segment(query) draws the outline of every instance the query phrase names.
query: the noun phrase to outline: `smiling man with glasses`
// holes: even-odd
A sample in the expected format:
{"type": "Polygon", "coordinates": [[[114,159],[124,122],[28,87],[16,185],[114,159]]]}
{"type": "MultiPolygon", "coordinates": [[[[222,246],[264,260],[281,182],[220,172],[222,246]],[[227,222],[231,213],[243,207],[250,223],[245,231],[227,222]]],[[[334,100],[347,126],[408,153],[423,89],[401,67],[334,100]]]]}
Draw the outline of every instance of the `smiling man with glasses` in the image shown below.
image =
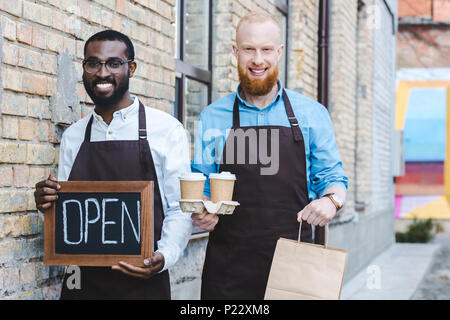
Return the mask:
{"type": "Polygon", "coordinates": [[[178,177],[189,172],[189,152],[187,138],[182,124],[167,113],[145,106],[129,92],[129,81],[137,68],[133,45],[128,37],[116,31],[106,30],[92,36],[85,44],[83,66],[83,82],[85,88],[95,105],[94,112],[70,126],[64,133],[61,141],[58,174],[58,179],[51,175],[47,179],[36,184],[35,201],[38,209],[44,211],[57,199],[58,181],[74,180],[83,181],[154,181],[154,229],[153,234],[156,245],[155,252],[151,259],[143,260],[146,267],[142,268],[122,262],[112,268],[102,267],[81,267],[81,289],[68,289],[66,276],[63,283],[61,299],[170,299],[170,286],[168,268],[174,265],[181,256],[188,242],[192,228],[191,217],[182,214],[178,202],[180,194],[178,177]]]}

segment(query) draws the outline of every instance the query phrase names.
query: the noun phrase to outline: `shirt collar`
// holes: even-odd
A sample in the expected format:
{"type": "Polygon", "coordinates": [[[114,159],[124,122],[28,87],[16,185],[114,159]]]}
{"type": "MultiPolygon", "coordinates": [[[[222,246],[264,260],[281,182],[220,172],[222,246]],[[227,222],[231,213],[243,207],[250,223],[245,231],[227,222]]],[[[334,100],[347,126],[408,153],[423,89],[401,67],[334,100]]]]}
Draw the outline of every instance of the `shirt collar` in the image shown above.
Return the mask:
{"type": "MultiPolygon", "coordinates": [[[[129,106],[127,107],[114,112],[113,117],[121,117],[122,120],[125,120],[133,115],[138,112],[139,100],[137,97],[132,95],[131,98],[133,99],[133,103],[129,106]]],[[[96,113],[94,108],[94,116],[97,121],[103,120],[101,116],[97,113],[96,113]]]]}
{"type": "MultiPolygon", "coordinates": [[[[240,94],[241,90],[241,84],[239,84],[237,89],[236,92],[236,96],[238,97],[239,103],[249,108],[260,110],[261,109],[257,107],[241,98],[240,94]]],[[[273,100],[265,109],[272,107],[273,105],[277,103],[282,96],[283,87],[281,81],[282,80],[278,80],[277,83],[279,87],[279,90],[273,100]]]]}

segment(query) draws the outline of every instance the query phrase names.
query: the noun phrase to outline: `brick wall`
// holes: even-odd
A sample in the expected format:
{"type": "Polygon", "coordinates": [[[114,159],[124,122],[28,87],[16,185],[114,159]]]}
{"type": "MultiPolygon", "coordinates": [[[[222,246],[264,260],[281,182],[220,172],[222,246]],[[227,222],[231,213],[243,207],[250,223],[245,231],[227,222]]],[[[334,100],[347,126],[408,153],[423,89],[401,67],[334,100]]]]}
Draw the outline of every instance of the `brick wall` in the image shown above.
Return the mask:
{"type": "Polygon", "coordinates": [[[138,0],[134,1],[118,0],[50,0],[42,1],[17,0],[13,1],[0,1],[1,86],[0,157],[0,297],[7,299],[49,299],[58,297],[61,268],[43,266],[43,216],[35,210],[33,193],[35,184],[57,170],[58,146],[63,128],[83,116],[92,108],[92,104],[85,92],[81,80],[84,42],[95,32],[110,28],[123,32],[131,37],[136,49],[137,72],[129,85],[133,94],[137,94],[144,103],[171,113],[173,109],[175,76],[174,71],[173,49],[174,29],[172,24],[174,0],[138,0]],[[74,102],[70,109],[63,102],[74,102]],[[75,102],[70,93],[75,93],[75,102]]]}
{"type": "Polygon", "coordinates": [[[330,30],[330,77],[329,108],[335,131],[338,148],[343,162],[343,167],[349,178],[349,184],[345,209],[340,216],[343,221],[350,218],[354,210],[354,203],[355,199],[354,188],[355,181],[356,123],[356,83],[357,75],[356,42],[357,6],[357,2],[341,0],[334,0],[331,5],[330,30]]]}
{"type": "Polygon", "coordinates": [[[398,68],[446,68],[450,67],[450,48],[448,44],[450,40],[450,1],[446,0],[431,0],[423,1],[399,0],[399,31],[397,43],[397,64],[398,68]]]}
{"type": "Polygon", "coordinates": [[[422,26],[418,25],[414,26],[402,25],[400,23],[397,44],[398,55],[397,56],[397,68],[446,68],[450,67],[450,48],[447,43],[450,43],[450,26],[422,26]]]}
{"type": "Polygon", "coordinates": [[[373,87],[373,65],[371,62],[373,58],[374,23],[373,18],[374,0],[368,0],[364,1],[359,1],[357,21],[357,43],[356,52],[357,74],[356,101],[356,144],[355,167],[355,209],[359,211],[371,212],[371,201],[370,201],[372,178],[371,170],[372,158],[372,149],[367,147],[372,145],[372,133],[373,87]]]}
{"type": "Polygon", "coordinates": [[[318,88],[317,87],[318,61],[318,30],[319,18],[318,20],[319,6],[318,1],[308,0],[306,1],[291,1],[290,8],[289,25],[290,35],[289,33],[288,70],[288,88],[301,93],[313,99],[317,99],[318,88]]]}
{"type": "MultiPolygon", "coordinates": [[[[0,2],[0,44],[1,48],[0,85],[0,297],[7,299],[57,299],[62,269],[43,266],[42,215],[35,210],[33,196],[34,184],[57,170],[58,146],[63,128],[86,114],[93,107],[81,83],[83,46],[88,37],[99,30],[112,28],[123,32],[131,37],[135,45],[138,68],[129,88],[146,104],[173,114],[175,77],[174,70],[174,0],[20,0],[0,2]]],[[[362,0],[367,7],[376,4],[382,8],[382,29],[370,28],[368,11],[358,10],[357,1],[333,0],[331,10],[330,63],[330,110],[343,163],[350,180],[347,205],[340,223],[352,217],[356,202],[366,202],[366,208],[359,221],[332,226],[331,241],[335,246],[351,249],[347,278],[357,271],[391,239],[389,224],[392,220],[390,199],[392,183],[388,164],[390,152],[388,145],[391,116],[393,79],[389,75],[392,68],[392,33],[386,26],[391,25],[381,0],[362,0]],[[384,215],[369,214],[382,210],[384,215]]],[[[318,2],[313,0],[290,0],[287,87],[317,99],[317,63],[318,2]]],[[[274,0],[214,0],[213,5],[213,100],[235,91],[238,84],[237,63],[230,49],[235,39],[235,29],[241,16],[252,10],[262,10],[278,15],[274,0]]],[[[207,237],[190,242],[182,260],[171,270],[173,298],[199,298],[199,286],[207,237]]],[[[193,98],[186,102],[200,106],[204,98],[201,87],[194,84],[188,88],[193,98]]],[[[195,2],[188,0],[195,14],[195,2]]]]}

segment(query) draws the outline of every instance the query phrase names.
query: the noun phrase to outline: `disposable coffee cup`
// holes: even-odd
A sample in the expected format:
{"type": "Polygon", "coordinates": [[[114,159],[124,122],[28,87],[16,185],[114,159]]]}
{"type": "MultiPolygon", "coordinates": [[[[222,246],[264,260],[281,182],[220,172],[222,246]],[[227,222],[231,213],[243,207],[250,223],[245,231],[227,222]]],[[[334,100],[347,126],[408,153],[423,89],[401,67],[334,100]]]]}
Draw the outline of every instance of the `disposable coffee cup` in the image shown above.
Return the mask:
{"type": "Polygon", "coordinates": [[[202,200],[203,196],[204,186],[206,178],[202,173],[190,173],[190,174],[183,176],[179,178],[180,182],[181,198],[184,199],[197,199],[202,200]]]}
{"type": "Polygon", "coordinates": [[[220,201],[232,201],[233,191],[236,178],[237,177],[229,172],[222,172],[218,174],[213,173],[209,175],[210,182],[211,200],[212,202],[216,203],[220,201]]]}

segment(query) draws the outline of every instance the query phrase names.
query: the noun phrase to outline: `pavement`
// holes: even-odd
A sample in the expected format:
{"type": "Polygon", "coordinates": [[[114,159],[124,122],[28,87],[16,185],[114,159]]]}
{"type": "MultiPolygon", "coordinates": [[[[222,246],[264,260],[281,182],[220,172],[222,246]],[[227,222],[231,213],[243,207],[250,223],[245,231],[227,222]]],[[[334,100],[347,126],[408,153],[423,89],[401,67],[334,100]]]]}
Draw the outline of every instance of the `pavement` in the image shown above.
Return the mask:
{"type": "Polygon", "coordinates": [[[450,234],[436,234],[433,240],[426,244],[406,243],[395,243],[375,258],[355,276],[343,285],[341,296],[341,300],[445,300],[450,299],[450,234]]]}

